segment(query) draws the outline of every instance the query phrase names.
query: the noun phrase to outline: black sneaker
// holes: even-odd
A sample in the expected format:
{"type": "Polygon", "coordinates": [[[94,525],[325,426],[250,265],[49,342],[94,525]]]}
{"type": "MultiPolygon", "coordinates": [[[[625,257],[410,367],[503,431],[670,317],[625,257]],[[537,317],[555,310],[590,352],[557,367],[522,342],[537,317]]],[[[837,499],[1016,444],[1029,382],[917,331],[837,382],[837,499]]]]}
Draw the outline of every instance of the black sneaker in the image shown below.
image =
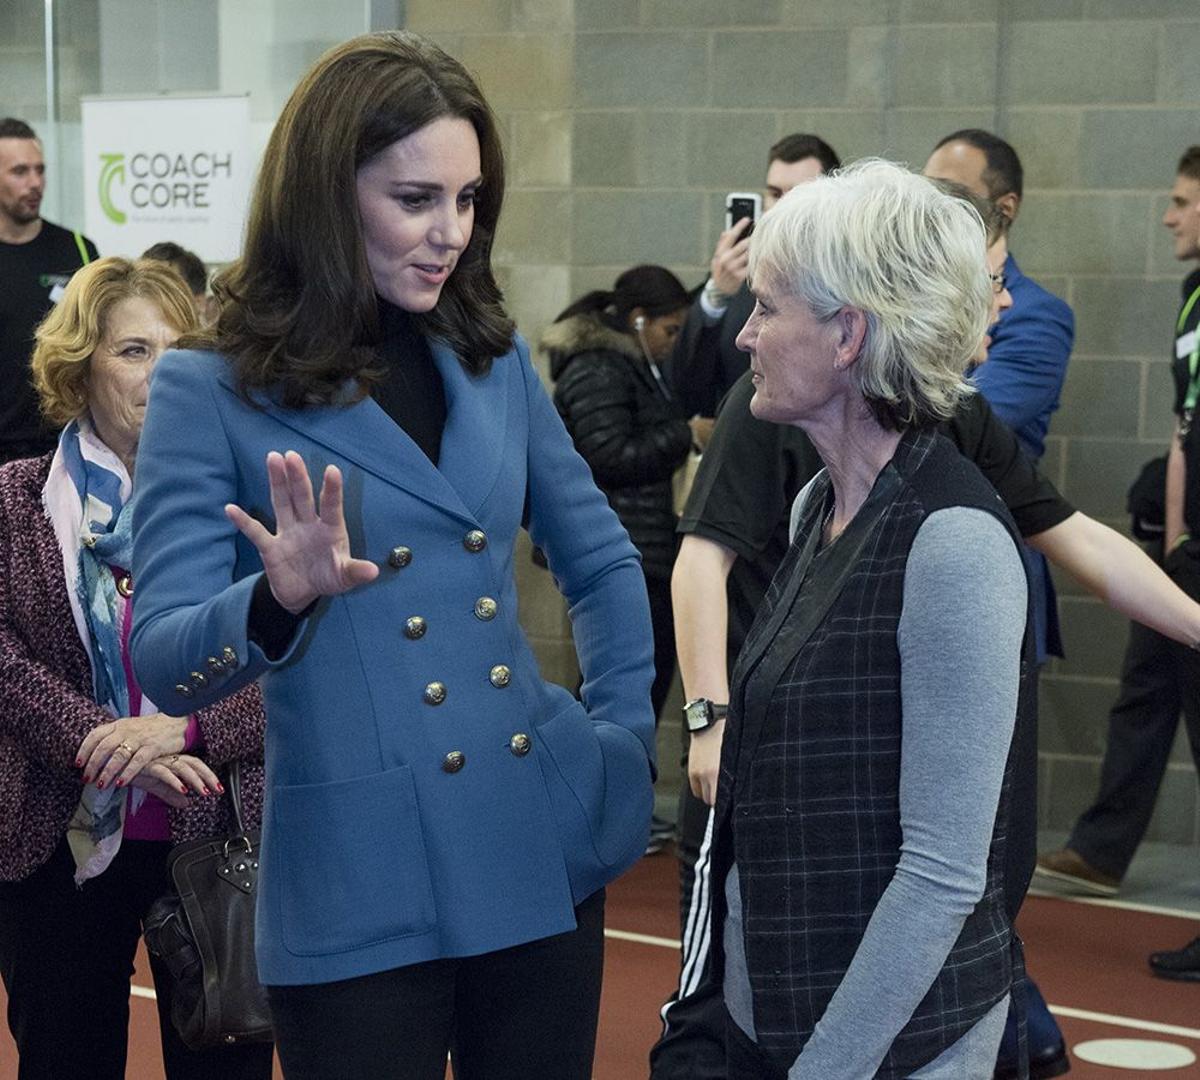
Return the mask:
{"type": "Polygon", "coordinates": [[[1197,938],[1179,950],[1155,952],[1149,956],[1149,965],[1154,975],[1164,978],[1182,981],[1200,981],[1200,937],[1197,938]]]}

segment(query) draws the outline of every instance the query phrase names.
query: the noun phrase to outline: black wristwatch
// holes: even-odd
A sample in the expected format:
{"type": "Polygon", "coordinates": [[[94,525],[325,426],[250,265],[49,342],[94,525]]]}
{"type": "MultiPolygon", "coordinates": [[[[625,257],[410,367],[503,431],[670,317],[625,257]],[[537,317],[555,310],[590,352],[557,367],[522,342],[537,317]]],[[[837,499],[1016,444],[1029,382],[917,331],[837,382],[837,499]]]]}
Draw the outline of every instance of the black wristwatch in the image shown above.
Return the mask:
{"type": "Polygon", "coordinates": [[[728,710],[728,704],[716,704],[707,698],[697,698],[687,702],[683,708],[685,723],[689,732],[696,733],[706,730],[718,721],[726,717],[728,710]]]}

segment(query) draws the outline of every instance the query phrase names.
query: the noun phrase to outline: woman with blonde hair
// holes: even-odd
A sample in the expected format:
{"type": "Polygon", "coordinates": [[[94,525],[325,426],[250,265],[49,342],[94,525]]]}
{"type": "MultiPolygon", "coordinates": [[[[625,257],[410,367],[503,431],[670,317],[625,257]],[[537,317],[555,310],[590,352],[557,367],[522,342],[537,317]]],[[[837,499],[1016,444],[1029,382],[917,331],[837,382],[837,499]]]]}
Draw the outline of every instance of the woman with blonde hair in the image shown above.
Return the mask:
{"type": "MultiPolygon", "coordinates": [[[[162,352],[197,325],[192,299],[176,272],[157,262],[104,258],[78,271],[38,331],[32,371],[45,416],[63,428],[54,454],[9,463],[0,470],[0,826],[0,970],[8,996],[8,1021],[18,1049],[20,1080],[87,1075],[112,1080],[125,1077],[130,975],[143,919],[154,901],[169,890],[166,859],[173,843],[223,832],[230,828],[217,770],[238,758],[249,826],[257,825],[261,804],[263,711],[256,687],[202,710],[159,706],[141,689],[129,663],[128,636],[134,602],[130,508],[136,488],[135,458],[146,409],[150,374],[162,352]]],[[[152,957],[166,1076],[171,1080],[218,1076],[265,1080],[272,1069],[270,1044],[199,1051],[186,1049],[170,1022],[170,988],[152,957]]]]}

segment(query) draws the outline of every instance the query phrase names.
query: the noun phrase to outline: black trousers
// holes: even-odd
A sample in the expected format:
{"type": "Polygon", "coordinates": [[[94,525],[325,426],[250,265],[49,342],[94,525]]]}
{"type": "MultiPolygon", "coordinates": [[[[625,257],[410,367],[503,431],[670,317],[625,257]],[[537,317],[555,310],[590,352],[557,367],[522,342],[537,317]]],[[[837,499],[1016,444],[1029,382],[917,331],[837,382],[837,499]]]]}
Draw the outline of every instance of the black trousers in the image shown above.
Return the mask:
{"type": "Polygon", "coordinates": [[[574,931],[470,958],[436,960],[337,982],[268,988],[279,1053],[287,1080],[441,1080],[449,1051],[456,1080],[590,1080],[594,1055],[603,967],[604,889],[576,907],[578,926],[574,931]]]}
{"type": "MultiPolygon", "coordinates": [[[[1119,698],[1110,711],[1100,790],[1094,803],[1080,816],[1066,844],[1098,869],[1122,879],[1150,822],[1182,710],[1194,760],[1200,770],[1200,654],[1133,622],[1123,664],[1119,698]]],[[[1193,599],[1200,599],[1200,542],[1190,541],[1168,558],[1165,568],[1173,581],[1193,599]]]]}
{"type": "Polygon", "coordinates": [[[676,667],[673,610],[669,580],[647,578],[646,583],[653,633],[655,675],[651,690],[651,700],[657,725],[672,682],[676,667]]]}
{"type": "MultiPolygon", "coordinates": [[[[168,842],[125,841],[110,867],[78,889],[73,882],[74,866],[65,838],[44,865],[23,881],[0,883],[0,971],[8,996],[8,1021],[19,1055],[19,1080],[124,1080],[128,1039],[130,979],[143,917],[153,902],[167,890],[166,858],[171,846],[168,842]]],[[[193,1052],[183,1044],[170,1021],[169,990],[152,960],[165,1071],[168,1080],[270,1080],[273,1047],[268,1043],[193,1052]]]]}

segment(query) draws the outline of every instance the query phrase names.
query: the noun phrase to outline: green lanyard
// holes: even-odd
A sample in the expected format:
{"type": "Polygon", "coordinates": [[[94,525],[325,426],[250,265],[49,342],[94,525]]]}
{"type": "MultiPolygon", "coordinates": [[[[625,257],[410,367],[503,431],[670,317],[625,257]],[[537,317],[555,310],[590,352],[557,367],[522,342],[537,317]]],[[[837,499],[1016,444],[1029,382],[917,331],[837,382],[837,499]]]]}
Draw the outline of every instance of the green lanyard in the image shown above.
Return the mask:
{"type": "Polygon", "coordinates": [[[73,235],[77,249],[81,258],[81,265],[85,266],[89,264],[91,260],[81,233],[76,230],[73,235]]]}
{"type": "MultiPolygon", "coordinates": [[[[1197,402],[1200,398],[1200,379],[1197,374],[1200,369],[1200,324],[1195,329],[1193,346],[1189,356],[1189,383],[1183,406],[1183,413],[1179,428],[1180,438],[1185,437],[1190,430],[1197,402]]],[[[1182,334],[1187,319],[1200,296],[1200,286],[1191,295],[1181,311],[1177,323],[1177,336],[1182,334]]]]}

